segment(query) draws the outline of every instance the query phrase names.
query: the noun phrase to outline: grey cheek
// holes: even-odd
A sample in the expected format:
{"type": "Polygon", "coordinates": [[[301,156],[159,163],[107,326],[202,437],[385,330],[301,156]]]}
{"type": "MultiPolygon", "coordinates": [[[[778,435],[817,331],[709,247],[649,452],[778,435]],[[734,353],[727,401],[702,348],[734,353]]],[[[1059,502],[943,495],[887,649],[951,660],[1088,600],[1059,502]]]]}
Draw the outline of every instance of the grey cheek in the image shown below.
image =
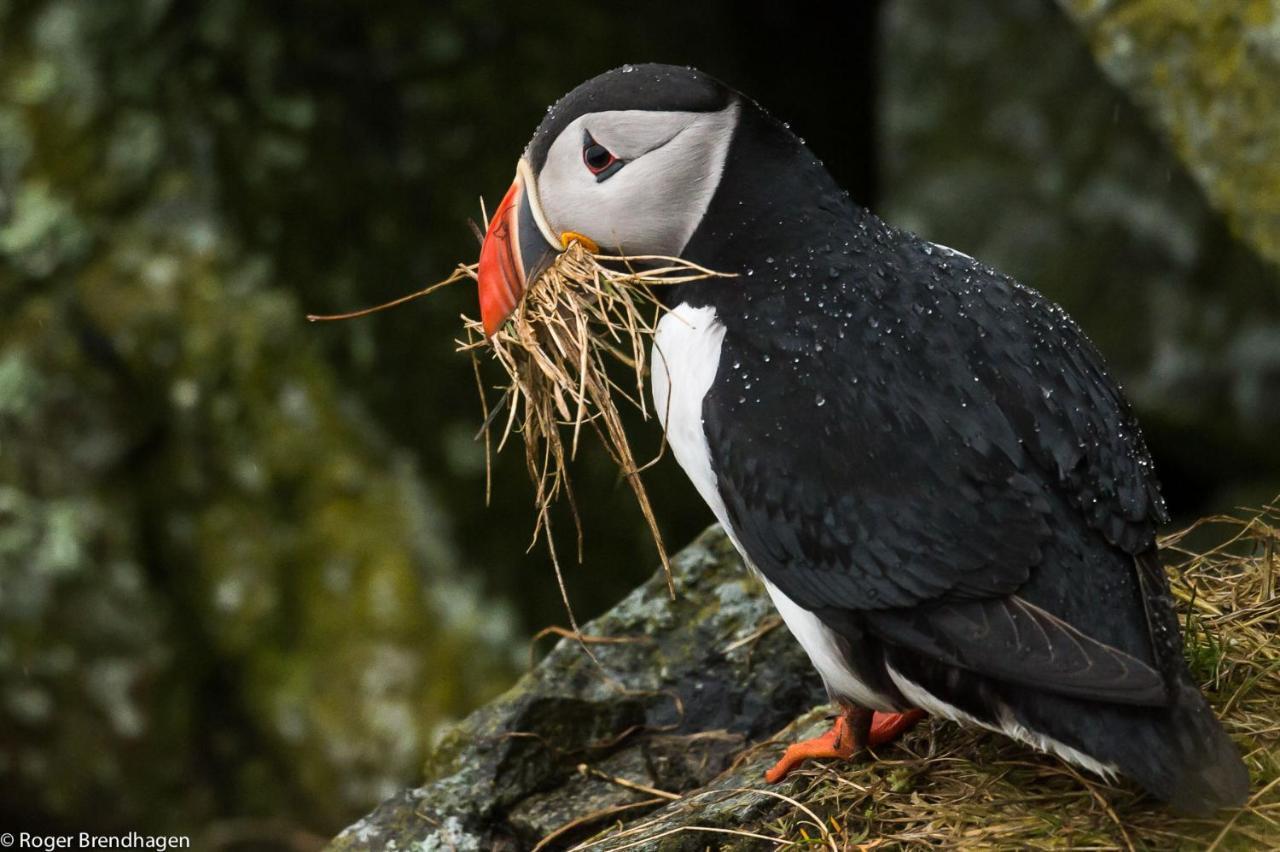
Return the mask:
{"type": "MultiPolygon", "coordinates": [[[[606,248],[633,254],[679,255],[699,224],[718,185],[737,114],[736,102],[720,113],[650,113],[640,117],[629,113],[615,123],[626,126],[633,139],[645,136],[662,142],[634,159],[608,179],[597,183],[580,160],[581,121],[570,125],[553,144],[542,174],[542,202],[549,224],[556,231],[573,230],[586,234],[606,248]],[[646,126],[636,126],[642,118],[651,122],[646,126]]],[[[606,124],[597,139],[621,130],[606,124]]],[[[600,123],[611,114],[601,113],[590,118],[600,123]]]]}

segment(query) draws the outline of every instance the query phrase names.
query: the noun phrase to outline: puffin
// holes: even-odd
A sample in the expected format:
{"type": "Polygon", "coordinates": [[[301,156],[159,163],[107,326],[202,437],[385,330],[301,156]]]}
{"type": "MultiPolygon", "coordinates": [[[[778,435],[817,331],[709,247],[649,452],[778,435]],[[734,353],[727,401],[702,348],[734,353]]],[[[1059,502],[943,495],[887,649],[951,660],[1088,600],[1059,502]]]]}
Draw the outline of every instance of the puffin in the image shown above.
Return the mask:
{"type": "Polygon", "coordinates": [[[477,267],[481,315],[487,333],[496,333],[532,283],[572,240],[620,254],[678,257],[732,275],[654,289],[664,306],[652,342],[651,394],[671,451],[819,672],[837,714],[827,734],[789,746],[765,778],[774,783],[811,758],[850,758],[899,735],[924,714],[989,729],[1109,779],[1124,775],[1178,811],[1200,815],[1244,803],[1250,784],[1245,764],[1189,673],[1155,534],[1168,516],[1146,444],[1130,406],[1090,339],[1059,305],[979,260],[890,225],[851,199],[799,137],[750,98],[697,69],[658,64],[620,66],[583,83],[550,107],[518,162],[516,177],[490,221],[477,267]]]}

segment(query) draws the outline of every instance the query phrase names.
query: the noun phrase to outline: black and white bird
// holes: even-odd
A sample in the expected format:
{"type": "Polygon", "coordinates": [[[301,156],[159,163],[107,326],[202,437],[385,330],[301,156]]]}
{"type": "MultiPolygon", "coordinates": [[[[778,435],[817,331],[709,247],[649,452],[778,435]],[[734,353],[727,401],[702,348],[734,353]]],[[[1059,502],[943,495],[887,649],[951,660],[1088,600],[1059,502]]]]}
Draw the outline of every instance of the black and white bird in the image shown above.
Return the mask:
{"type": "Polygon", "coordinates": [[[533,280],[573,235],[625,253],[679,256],[733,276],[661,289],[666,306],[653,343],[652,395],[674,455],[750,566],[759,573],[777,608],[821,675],[841,715],[825,737],[792,746],[768,777],[777,781],[805,757],[845,756],[894,735],[922,712],[995,730],[1105,776],[1125,775],[1178,809],[1198,814],[1245,801],[1247,770],[1190,675],[1153,531],[1167,516],[1139,425],[1096,349],[1059,306],[978,260],[892,227],[851,201],[800,139],[751,100],[704,73],[665,65],[634,65],[585,82],[550,109],[519,162],[517,178],[494,216],[481,253],[480,298],[486,329],[496,331],[533,280]]]}

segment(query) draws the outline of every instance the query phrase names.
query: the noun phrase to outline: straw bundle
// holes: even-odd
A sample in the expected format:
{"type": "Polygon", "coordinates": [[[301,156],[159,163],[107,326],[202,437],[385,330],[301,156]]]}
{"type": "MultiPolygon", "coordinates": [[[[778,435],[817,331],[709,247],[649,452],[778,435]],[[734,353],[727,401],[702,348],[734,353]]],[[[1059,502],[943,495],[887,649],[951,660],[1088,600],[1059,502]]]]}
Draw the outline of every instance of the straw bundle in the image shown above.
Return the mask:
{"type": "Polygon", "coordinates": [[[542,276],[530,285],[513,315],[492,338],[486,338],[480,321],[464,317],[465,339],[458,341],[459,349],[477,356],[489,351],[505,376],[500,402],[490,412],[478,361],[474,363],[485,416],[486,461],[490,460],[490,426],[497,420],[505,421],[498,438],[499,452],[515,431],[523,438],[527,470],[535,487],[536,522],[531,547],[541,534],[549,548],[566,608],[568,604],[552,532],[550,509],[560,497],[566,497],[574,517],[580,556],[582,531],[567,466],[577,452],[584,425],[596,433],[632,490],[652,536],[664,568],[669,572],[668,555],[640,475],[644,466],[637,464],[623,428],[618,401],[623,400],[649,418],[645,387],[649,341],[664,309],[651,289],[723,275],[686,261],[669,257],[595,255],[574,241],[542,276]],[[628,377],[625,387],[610,376],[610,364],[621,365],[628,377]]]}
{"type": "MultiPolygon", "coordinates": [[[[486,337],[482,322],[463,316],[464,338],[457,341],[458,349],[471,355],[483,408],[487,499],[491,487],[492,425],[504,414],[505,422],[497,443],[500,452],[514,431],[524,439],[527,470],[535,486],[536,521],[531,548],[541,536],[548,544],[562,598],[576,634],[578,629],[566,592],[551,527],[551,508],[560,497],[567,497],[577,531],[579,560],[582,552],[582,531],[567,464],[575,457],[584,424],[597,434],[634,493],[654,541],[671,588],[669,558],[641,478],[642,466],[637,464],[624,431],[615,395],[649,417],[643,384],[647,371],[647,348],[663,309],[651,288],[731,275],[715,272],[683,259],[657,256],[612,256],[592,253],[577,241],[570,243],[547,271],[529,285],[515,312],[492,337],[486,337]],[[489,408],[479,355],[490,352],[506,378],[497,404],[489,408]],[[610,364],[619,364],[634,377],[634,387],[621,387],[609,374],[610,364]],[[567,446],[561,429],[573,434],[567,446]]],[[[446,280],[378,306],[340,314],[306,316],[310,322],[352,319],[406,303],[458,282],[477,279],[478,264],[460,264],[446,280]]]]}

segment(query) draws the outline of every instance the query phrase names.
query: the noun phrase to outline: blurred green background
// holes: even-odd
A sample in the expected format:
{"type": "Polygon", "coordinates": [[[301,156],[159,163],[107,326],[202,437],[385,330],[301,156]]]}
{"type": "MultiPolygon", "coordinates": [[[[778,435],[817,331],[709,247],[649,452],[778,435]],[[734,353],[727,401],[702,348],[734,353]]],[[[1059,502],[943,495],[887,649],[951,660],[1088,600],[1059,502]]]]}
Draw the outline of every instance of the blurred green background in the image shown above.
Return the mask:
{"type": "MultiPolygon", "coordinates": [[[[527,552],[531,493],[518,447],[497,461],[488,509],[472,367],[453,351],[459,313],[477,309],[469,286],[362,320],[308,326],[303,314],[363,307],[420,288],[478,253],[466,221],[506,190],[520,151],[548,104],[588,76],[630,60],[695,64],[753,96],[797,130],[851,192],[893,222],[994,263],[1063,303],[1101,347],[1139,407],[1173,510],[1180,519],[1267,499],[1280,489],[1280,131],[1280,10],[1275,3],[892,0],[807,5],[748,15],[733,3],[440,2],[0,0],[0,829],[170,831],[194,836],[200,848],[309,848],[415,777],[439,727],[499,691],[527,664],[532,632],[565,619],[543,549],[527,552]]],[[[566,578],[579,618],[597,614],[652,571],[656,556],[631,497],[601,453],[587,450],[576,468],[586,530],[586,561],[566,578]]],[[[670,459],[646,478],[669,544],[676,548],[712,519],[670,459]]],[[[657,450],[656,426],[632,423],[639,453],[657,450]]]]}

